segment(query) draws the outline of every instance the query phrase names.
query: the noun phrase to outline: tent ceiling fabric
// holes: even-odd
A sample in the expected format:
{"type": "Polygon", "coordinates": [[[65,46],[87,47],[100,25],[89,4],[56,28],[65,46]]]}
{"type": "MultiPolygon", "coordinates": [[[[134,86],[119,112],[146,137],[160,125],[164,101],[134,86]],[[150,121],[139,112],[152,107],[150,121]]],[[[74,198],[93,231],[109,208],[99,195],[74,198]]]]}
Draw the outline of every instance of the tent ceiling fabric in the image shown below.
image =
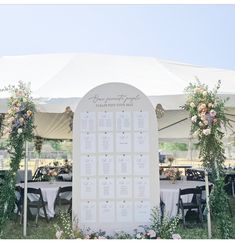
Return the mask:
{"type": "MultiPolygon", "coordinates": [[[[181,141],[185,141],[193,138],[191,134],[190,133],[191,121],[188,117],[188,113],[184,110],[170,110],[166,111],[163,117],[159,119],[158,118],[159,138],[161,140],[169,141],[176,140],[181,141]]],[[[234,120],[234,122],[230,122],[231,127],[227,127],[227,129],[222,131],[226,132],[225,133],[225,137],[227,138],[231,136],[234,136],[235,126],[235,116],[233,116],[227,115],[227,116],[230,120],[234,120]]],[[[235,115],[235,108],[227,108],[226,113],[235,115]]]]}
{"type": "Polygon", "coordinates": [[[0,57],[0,73],[1,87],[14,84],[21,80],[25,82],[31,82],[31,88],[33,92],[52,79],[55,74],[60,72],[68,63],[75,54],[51,54],[47,55],[36,55],[14,56],[6,56],[0,57]]]}
{"type": "Polygon", "coordinates": [[[72,139],[72,132],[69,127],[69,120],[68,116],[64,113],[43,113],[37,112],[35,115],[36,135],[46,138],[51,139],[72,139]]]}
{"type": "Polygon", "coordinates": [[[220,93],[227,94],[234,94],[234,93],[231,88],[233,84],[230,82],[234,82],[235,75],[235,71],[233,70],[228,70],[213,68],[207,68],[198,66],[194,66],[189,64],[179,63],[161,60],[161,63],[171,72],[179,78],[187,82],[192,81],[198,79],[203,83],[206,83],[210,89],[214,88],[217,81],[220,80],[222,81],[221,90],[220,88],[220,93]]]}
{"type": "Polygon", "coordinates": [[[147,95],[155,95],[178,94],[182,93],[182,90],[185,86],[182,80],[167,70],[160,62],[153,58],[119,56],[107,55],[78,54],[71,59],[71,61],[61,71],[54,75],[54,77],[35,92],[35,95],[39,97],[81,97],[94,87],[104,83],[113,82],[123,82],[134,86],[139,89],[147,95]],[[174,90],[169,90],[169,79],[176,84],[174,90]],[[161,82],[161,86],[153,90],[153,88],[159,80],[161,82]],[[59,87],[52,94],[51,91],[55,86],[59,87]],[[145,85],[147,81],[148,85],[145,85]]]}
{"type": "MultiPolygon", "coordinates": [[[[214,88],[219,79],[222,81],[219,92],[221,97],[225,98],[229,96],[230,100],[226,104],[231,110],[227,113],[235,114],[235,94],[234,89],[235,71],[211,68],[200,67],[182,63],[171,62],[149,57],[143,57],[90,54],[70,53],[72,54],[49,54],[0,57],[0,72],[1,88],[9,84],[15,84],[20,80],[26,82],[30,81],[37,110],[35,121],[37,126],[36,133],[44,138],[61,139],[71,139],[72,135],[69,129],[69,119],[64,112],[68,105],[74,111],[81,98],[91,89],[100,84],[111,82],[123,82],[134,86],[142,91],[148,96],[154,107],[160,103],[165,111],[164,115],[159,121],[159,129],[166,127],[188,117],[188,115],[180,106],[184,105],[186,98],[184,90],[190,82],[195,82],[197,76],[202,83],[208,84],[209,88],[214,88]]],[[[186,120],[158,132],[160,139],[189,139],[190,121],[186,120]]],[[[0,93],[0,113],[7,112],[7,103],[6,94],[0,93]]]]}

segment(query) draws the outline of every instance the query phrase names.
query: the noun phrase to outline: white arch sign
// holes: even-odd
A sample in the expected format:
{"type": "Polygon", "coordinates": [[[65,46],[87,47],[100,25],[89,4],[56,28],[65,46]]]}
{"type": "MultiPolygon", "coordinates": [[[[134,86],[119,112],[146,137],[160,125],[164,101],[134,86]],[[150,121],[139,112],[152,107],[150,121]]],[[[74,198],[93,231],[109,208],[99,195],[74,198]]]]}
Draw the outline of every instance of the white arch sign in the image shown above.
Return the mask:
{"type": "Polygon", "coordinates": [[[148,225],[151,211],[154,206],[159,206],[160,201],[158,150],[157,118],[153,107],[147,97],[140,91],[134,87],[123,83],[109,83],[98,86],[87,93],[82,99],[77,107],[74,115],[73,134],[73,218],[78,222],[80,227],[87,227],[97,231],[100,229],[105,231],[110,234],[117,230],[121,230],[130,233],[140,225],[148,225]]]}

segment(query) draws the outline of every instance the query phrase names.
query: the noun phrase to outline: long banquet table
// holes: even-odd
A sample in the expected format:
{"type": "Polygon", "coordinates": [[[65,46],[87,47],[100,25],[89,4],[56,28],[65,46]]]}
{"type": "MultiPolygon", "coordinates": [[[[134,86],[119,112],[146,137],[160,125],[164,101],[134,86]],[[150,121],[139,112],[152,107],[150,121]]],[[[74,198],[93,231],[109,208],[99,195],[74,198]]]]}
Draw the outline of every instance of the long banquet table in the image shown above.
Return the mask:
{"type": "MultiPolygon", "coordinates": [[[[36,189],[40,188],[42,192],[43,199],[47,202],[46,210],[48,217],[52,218],[55,215],[54,204],[59,188],[59,187],[72,186],[72,182],[28,182],[28,187],[31,188],[36,188],[36,189]]],[[[34,200],[36,195],[30,194],[28,194],[28,196],[30,200],[34,200]]],[[[70,199],[72,195],[71,193],[66,195],[67,199],[70,199]]],[[[23,187],[21,188],[24,188],[24,183],[20,183],[16,185],[23,187]]],[[[44,215],[42,214],[40,213],[40,215],[44,215]]]]}

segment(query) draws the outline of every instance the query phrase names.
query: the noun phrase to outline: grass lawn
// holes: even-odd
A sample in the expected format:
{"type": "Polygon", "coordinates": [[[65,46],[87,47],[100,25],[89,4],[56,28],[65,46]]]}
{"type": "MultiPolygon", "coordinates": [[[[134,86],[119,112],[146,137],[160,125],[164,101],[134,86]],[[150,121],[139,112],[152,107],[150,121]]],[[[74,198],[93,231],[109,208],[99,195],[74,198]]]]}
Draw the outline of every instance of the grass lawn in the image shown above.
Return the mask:
{"type": "MultiPolygon", "coordinates": [[[[176,233],[180,234],[183,239],[208,239],[207,224],[206,220],[204,223],[204,227],[202,228],[201,228],[197,225],[191,227],[193,228],[188,228],[184,229],[182,225],[179,225],[177,229],[176,233]]],[[[233,215],[232,219],[233,235],[233,239],[235,239],[235,198],[231,197],[230,198],[230,202],[231,208],[233,215]]],[[[218,232],[213,221],[213,217],[212,220],[212,238],[214,239],[218,239],[218,232]]]]}
{"type": "MultiPolygon", "coordinates": [[[[43,219],[40,218],[38,223],[38,227],[35,227],[35,222],[30,220],[28,225],[27,232],[27,239],[55,239],[55,232],[54,225],[58,222],[58,218],[51,219],[49,223],[48,223],[43,219]]],[[[199,225],[195,224],[191,224],[190,228],[184,228],[180,223],[177,229],[176,233],[180,234],[183,239],[207,239],[207,224],[208,223],[204,222],[204,226],[202,229],[199,225]]],[[[6,225],[4,230],[3,233],[2,239],[25,239],[23,236],[23,226],[19,224],[19,219],[18,221],[10,220],[6,225]]],[[[232,208],[233,214],[232,222],[234,234],[233,238],[235,239],[235,198],[231,198],[230,203],[232,208]]],[[[213,225],[213,220],[212,223],[212,229],[213,237],[214,239],[218,238],[217,236],[216,229],[213,225]]]]}

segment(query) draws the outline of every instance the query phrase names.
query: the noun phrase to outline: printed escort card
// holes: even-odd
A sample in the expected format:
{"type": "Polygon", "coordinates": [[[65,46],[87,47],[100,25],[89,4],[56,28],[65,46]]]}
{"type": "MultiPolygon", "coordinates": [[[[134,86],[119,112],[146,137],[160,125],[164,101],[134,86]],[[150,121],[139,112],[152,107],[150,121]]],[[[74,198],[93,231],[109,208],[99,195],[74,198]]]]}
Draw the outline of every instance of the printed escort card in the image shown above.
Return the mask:
{"type": "MultiPolygon", "coordinates": [[[[98,218],[101,223],[133,221],[133,211],[135,211],[135,220],[140,222],[141,218],[149,216],[149,177],[150,173],[149,168],[149,143],[148,120],[148,112],[142,110],[137,112],[85,112],[80,114],[81,124],[81,131],[80,135],[81,139],[80,148],[81,153],[80,162],[80,168],[81,182],[80,197],[85,201],[91,202],[99,197],[100,201],[96,208],[99,214],[98,218]],[[130,202],[133,198],[138,199],[146,199],[140,201],[130,202]],[[98,157],[95,153],[98,152],[98,157]]],[[[89,222],[97,216],[90,215],[94,209],[94,205],[89,209],[92,203],[88,204],[84,203],[85,208],[84,213],[85,222],[89,222]]]]}

